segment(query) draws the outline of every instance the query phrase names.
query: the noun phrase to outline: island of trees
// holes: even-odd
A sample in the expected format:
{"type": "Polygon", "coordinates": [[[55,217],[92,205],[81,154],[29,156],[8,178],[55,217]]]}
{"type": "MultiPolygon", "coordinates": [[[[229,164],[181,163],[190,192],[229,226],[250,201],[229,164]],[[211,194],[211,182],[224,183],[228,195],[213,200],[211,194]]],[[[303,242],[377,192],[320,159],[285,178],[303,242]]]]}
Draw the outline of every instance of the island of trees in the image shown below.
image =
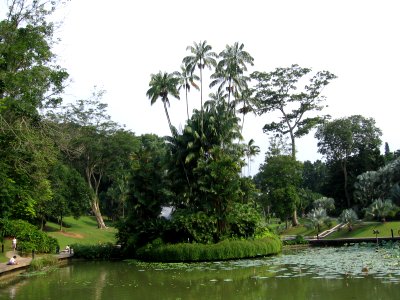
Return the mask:
{"type": "Polygon", "coordinates": [[[142,92],[148,96],[148,105],[163,105],[170,135],[163,137],[152,134],[136,135],[112,120],[102,99],[103,91],[94,89],[90,98],[64,105],[62,99],[68,76],[68,71],[58,65],[52,49],[54,42],[54,24],[47,19],[58,3],[42,1],[13,0],[5,19],[0,22],[0,222],[3,227],[11,220],[22,220],[42,230],[49,219],[63,225],[63,217],[91,214],[96,218],[99,229],[105,228],[104,216],[114,221],[118,229],[117,239],[128,255],[150,256],[166,245],[210,245],[232,241],[264,241],[258,246],[273,254],[281,249],[279,240],[268,228],[269,219],[276,218],[288,226],[298,226],[300,216],[310,218],[318,227],[328,212],[347,223],[367,214],[380,220],[397,215],[400,198],[400,151],[392,152],[386,143],[384,154],[380,152],[382,132],[372,119],[357,114],[335,120],[323,112],[326,100],[322,93],[323,89],[337,78],[328,71],[315,71],[295,64],[268,72],[256,71],[249,74],[247,67],[254,64],[254,59],[241,42],[228,45],[218,53],[204,40],[189,45],[178,71],[160,71],[150,75],[148,90],[142,92]],[[260,151],[253,139],[244,141],[242,133],[247,113],[252,113],[265,120],[264,132],[271,138],[265,160],[254,177],[245,176],[243,170],[260,151]],[[326,160],[300,162],[296,159],[297,139],[315,131],[319,151],[326,160]],[[187,121],[181,130],[177,130],[168,112],[182,96],[187,104],[187,121]],[[199,89],[200,99],[191,99],[191,89],[199,89]],[[200,109],[189,110],[194,100],[199,102],[200,109]],[[203,95],[205,85],[213,91],[210,95],[203,95]],[[204,76],[205,67],[212,71],[209,79],[204,76]],[[172,212],[166,217],[161,214],[166,207],[172,212]],[[279,119],[271,119],[272,111],[279,119]]]}

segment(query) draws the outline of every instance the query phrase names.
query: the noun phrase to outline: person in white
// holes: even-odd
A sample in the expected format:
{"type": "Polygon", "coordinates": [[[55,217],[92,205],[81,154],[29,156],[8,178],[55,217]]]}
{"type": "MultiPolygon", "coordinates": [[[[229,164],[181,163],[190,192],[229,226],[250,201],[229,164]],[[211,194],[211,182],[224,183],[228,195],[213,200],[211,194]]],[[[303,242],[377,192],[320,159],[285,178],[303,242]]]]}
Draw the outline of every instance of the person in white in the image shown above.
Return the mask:
{"type": "Polygon", "coordinates": [[[7,264],[10,265],[14,265],[18,264],[16,260],[16,256],[13,256],[13,258],[12,256],[7,264]]]}
{"type": "Polygon", "coordinates": [[[16,250],[16,246],[17,242],[16,238],[14,237],[12,241],[12,246],[14,252],[16,250]]]}

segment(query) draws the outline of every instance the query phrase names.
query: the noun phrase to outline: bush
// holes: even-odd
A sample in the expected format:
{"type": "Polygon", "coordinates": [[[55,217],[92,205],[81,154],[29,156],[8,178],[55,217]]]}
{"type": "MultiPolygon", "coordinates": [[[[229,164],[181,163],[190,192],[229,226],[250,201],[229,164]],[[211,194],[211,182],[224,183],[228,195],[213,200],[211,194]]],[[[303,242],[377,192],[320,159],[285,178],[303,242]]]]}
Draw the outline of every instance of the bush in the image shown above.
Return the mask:
{"type": "Polygon", "coordinates": [[[55,252],[56,248],[59,247],[58,241],[56,239],[49,236],[45,233],[36,228],[35,226],[25,221],[21,220],[12,220],[0,219],[0,227],[2,230],[4,236],[14,236],[18,239],[17,247],[19,251],[25,252],[29,252],[33,250],[39,253],[48,253],[55,252]]]}
{"type": "Polygon", "coordinates": [[[91,245],[73,244],[70,246],[72,250],[73,248],[74,257],[87,259],[94,260],[107,260],[118,259],[122,258],[122,253],[120,248],[115,245],[111,243],[107,243],[105,244],[91,245]]]}
{"type": "Polygon", "coordinates": [[[209,215],[204,212],[200,211],[195,213],[190,212],[186,210],[181,209],[176,211],[175,211],[172,217],[170,228],[170,232],[168,234],[169,237],[174,236],[180,238],[177,241],[170,238],[167,239],[168,242],[181,242],[192,241],[205,244],[214,242],[214,239],[217,233],[217,219],[215,216],[209,215]]]}
{"type": "Polygon", "coordinates": [[[30,265],[29,267],[29,271],[38,271],[50,266],[54,266],[58,264],[58,258],[53,255],[48,255],[38,258],[32,260],[30,265]]]}
{"type": "Polygon", "coordinates": [[[296,245],[306,244],[310,243],[306,240],[304,238],[302,235],[297,235],[295,239],[291,240],[287,240],[282,243],[285,245],[296,245]]]}
{"type": "Polygon", "coordinates": [[[280,252],[282,247],[282,244],[278,236],[271,236],[260,239],[252,240],[227,240],[214,244],[183,243],[157,246],[150,244],[139,249],[136,254],[139,259],[148,261],[167,262],[183,262],[227,260],[231,259],[248,258],[276,254],[280,252]]]}

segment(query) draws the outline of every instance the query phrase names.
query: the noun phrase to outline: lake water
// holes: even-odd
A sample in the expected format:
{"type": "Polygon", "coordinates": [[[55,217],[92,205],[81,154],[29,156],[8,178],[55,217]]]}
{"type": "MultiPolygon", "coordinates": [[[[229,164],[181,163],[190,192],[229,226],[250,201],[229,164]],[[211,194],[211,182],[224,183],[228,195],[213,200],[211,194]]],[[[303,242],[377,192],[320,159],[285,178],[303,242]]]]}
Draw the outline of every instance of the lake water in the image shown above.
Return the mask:
{"type": "Polygon", "coordinates": [[[211,263],[177,264],[151,264],[131,262],[76,262],[47,274],[20,278],[14,284],[0,288],[0,299],[20,299],[39,300],[54,299],[58,300],[71,299],[119,299],[271,299],[325,299],[400,299],[400,251],[398,247],[390,249],[381,248],[377,250],[373,247],[344,247],[340,248],[308,248],[269,258],[211,263]]]}

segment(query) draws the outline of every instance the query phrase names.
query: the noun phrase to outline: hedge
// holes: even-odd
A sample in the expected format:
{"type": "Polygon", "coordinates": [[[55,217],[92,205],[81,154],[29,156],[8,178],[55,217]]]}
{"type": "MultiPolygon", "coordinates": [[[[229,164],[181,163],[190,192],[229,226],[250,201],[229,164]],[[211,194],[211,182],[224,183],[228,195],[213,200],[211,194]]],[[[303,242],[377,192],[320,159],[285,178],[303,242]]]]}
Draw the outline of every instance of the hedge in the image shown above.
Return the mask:
{"type": "Polygon", "coordinates": [[[154,246],[151,244],[141,248],[136,253],[136,257],[141,260],[157,262],[186,262],[209,261],[227,260],[232,259],[248,258],[271,255],[279,253],[282,249],[282,243],[278,236],[271,236],[260,239],[250,240],[227,240],[214,244],[183,243],[154,246]]]}

